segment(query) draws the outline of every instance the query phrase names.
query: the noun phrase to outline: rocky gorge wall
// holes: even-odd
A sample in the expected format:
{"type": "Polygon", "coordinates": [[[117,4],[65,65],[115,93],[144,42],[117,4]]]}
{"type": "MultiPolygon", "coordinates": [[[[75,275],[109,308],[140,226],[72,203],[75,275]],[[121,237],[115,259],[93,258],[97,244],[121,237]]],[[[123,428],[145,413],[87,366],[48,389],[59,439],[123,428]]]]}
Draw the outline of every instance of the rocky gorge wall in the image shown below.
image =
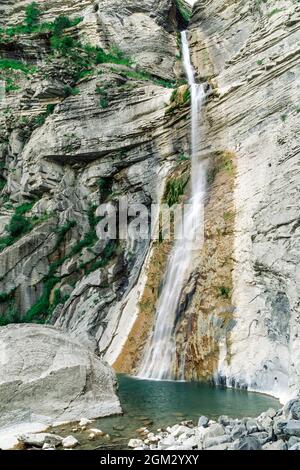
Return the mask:
{"type": "Polygon", "coordinates": [[[164,181],[171,169],[186,165],[184,155],[188,153],[187,117],[189,109],[186,86],[183,81],[177,32],[182,17],[172,0],[144,2],[142,8],[135,2],[102,1],[98,2],[64,2],[58,10],[56,2],[49,3],[43,10],[43,2],[39,2],[41,13],[38,23],[46,26],[32,31],[15,29],[24,19],[24,4],[6,6],[7,22],[11,28],[1,34],[1,76],[6,82],[6,96],[1,108],[1,199],[0,306],[2,324],[14,322],[49,322],[70,332],[91,348],[101,354],[112,364],[116,359],[136,318],[138,296],[145,277],[142,269],[149,247],[149,241],[125,239],[109,242],[97,240],[96,227],[98,222],[97,209],[102,202],[109,202],[117,207],[119,196],[126,197],[128,204],[141,203],[148,207],[159,200],[164,188],[164,181]],[[55,20],[69,12],[73,22],[60,31],[55,20]],[[181,87],[176,99],[171,98],[178,82],[181,87]],[[63,43],[67,36],[67,48],[63,43]]]}
{"type": "MultiPolygon", "coordinates": [[[[147,205],[167,200],[168,183],[186,176],[190,149],[189,100],[181,64],[178,31],[187,25],[177,3],[170,0],[111,0],[87,1],[65,0],[48,2],[44,11],[42,1],[40,22],[53,22],[61,14],[82,19],[67,26],[53,42],[53,30],[0,33],[0,57],[10,61],[22,61],[27,66],[7,69],[1,62],[1,78],[6,80],[6,100],[1,105],[0,181],[1,185],[0,230],[0,312],[2,325],[13,322],[47,322],[66,330],[122,372],[136,372],[153,325],[156,301],[171,244],[126,238],[112,243],[97,240],[97,207],[104,201],[116,206],[120,196],[126,196],[129,202],[147,205]],[[71,37],[67,50],[61,37],[71,37]]],[[[261,390],[283,398],[299,390],[298,330],[299,326],[299,150],[296,136],[299,131],[298,80],[299,56],[299,6],[294,1],[260,2],[205,0],[196,2],[188,29],[193,63],[199,80],[211,84],[199,128],[201,156],[208,161],[205,243],[195,259],[192,274],[182,294],[175,328],[179,369],[184,359],[186,379],[213,379],[229,385],[261,390]]],[[[18,2],[1,4],[3,23],[12,27],[24,21],[24,7],[32,2],[18,2]]]]}
{"type": "MultiPolygon", "coordinates": [[[[272,2],[249,2],[227,1],[197,1],[190,27],[193,61],[200,79],[209,79],[217,95],[207,106],[207,116],[202,134],[203,138],[203,152],[230,151],[235,155],[236,171],[234,182],[234,237],[231,305],[234,311],[229,337],[212,326],[214,333],[218,338],[217,365],[215,373],[216,380],[228,385],[245,387],[270,393],[285,399],[299,390],[299,197],[299,147],[296,136],[299,132],[299,6],[294,1],[272,2]]],[[[215,316],[209,325],[217,321],[215,316]]],[[[204,327],[198,324],[198,332],[204,327]]]]}

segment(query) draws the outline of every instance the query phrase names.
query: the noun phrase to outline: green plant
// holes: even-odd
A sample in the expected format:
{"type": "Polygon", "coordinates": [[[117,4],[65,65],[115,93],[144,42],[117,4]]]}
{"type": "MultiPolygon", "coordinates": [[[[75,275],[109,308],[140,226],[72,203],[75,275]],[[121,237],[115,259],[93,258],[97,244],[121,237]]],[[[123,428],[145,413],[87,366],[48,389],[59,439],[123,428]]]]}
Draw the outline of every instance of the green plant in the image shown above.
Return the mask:
{"type": "Polygon", "coordinates": [[[8,324],[17,323],[22,323],[23,321],[20,314],[16,309],[13,303],[11,303],[11,304],[8,308],[8,309],[4,314],[0,315],[0,326],[7,326],[8,324]]]}
{"type": "Polygon", "coordinates": [[[101,256],[101,259],[94,261],[89,267],[85,269],[85,273],[87,274],[107,265],[111,259],[112,257],[116,252],[118,245],[116,241],[114,240],[110,240],[107,244],[101,256]]]}
{"type": "Polygon", "coordinates": [[[189,88],[187,88],[184,92],[182,97],[183,103],[189,103],[191,99],[191,93],[189,88]]]}
{"type": "Polygon", "coordinates": [[[269,17],[273,17],[272,16],[281,12],[285,10],[282,8],[276,8],[267,13],[268,18],[269,17]]]}
{"type": "Polygon", "coordinates": [[[15,214],[19,215],[23,215],[31,210],[36,202],[37,201],[31,201],[33,202],[24,203],[20,205],[18,205],[15,209],[15,214]]]}
{"type": "Polygon", "coordinates": [[[224,297],[222,298],[228,299],[230,298],[231,290],[229,287],[226,287],[222,285],[222,286],[219,287],[219,296],[224,297]]]}
{"type": "Polygon", "coordinates": [[[108,99],[104,97],[100,99],[99,102],[99,106],[104,109],[108,108],[109,104],[108,99]]]}
{"type": "Polygon", "coordinates": [[[179,163],[184,162],[189,160],[189,158],[186,154],[182,153],[178,156],[177,160],[178,162],[179,163]]]}
{"type": "Polygon", "coordinates": [[[192,12],[190,8],[188,8],[187,3],[186,3],[181,0],[174,0],[176,1],[176,5],[179,12],[185,22],[188,23],[191,17],[191,14],[192,12]]]}
{"type": "Polygon", "coordinates": [[[64,88],[64,92],[66,96],[70,96],[72,95],[74,96],[79,94],[80,92],[81,91],[77,88],[74,88],[69,85],[65,85],[64,88]]]}
{"type": "Polygon", "coordinates": [[[15,238],[27,232],[29,228],[28,220],[22,215],[16,214],[14,214],[6,228],[11,237],[15,238]]]}
{"type": "Polygon", "coordinates": [[[113,181],[112,178],[108,177],[106,178],[102,177],[98,179],[97,183],[100,193],[102,202],[103,200],[104,202],[111,193],[113,181]]]}
{"type": "Polygon", "coordinates": [[[41,14],[41,12],[36,2],[32,3],[26,7],[25,12],[25,23],[28,28],[31,29],[39,23],[39,19],[41,14]]]}
{"type": "Polygon", "coordinates": [[[173,178],[167,181],[166,187],[163,199],[168,205],[170,207],[178,203],[180,198],[184,193],[185,188],[187,183],[187,179],[182,177],[178,177],[180,178],[173,178]]]}
{"type": "Polygon", "coordinates": [[[19,70],[25,73],[25,74],[29,74],[35,72],[36,70],[35,66],[30,66],[23,62],[17,60],[11,59],[0,59],[0,70],[12,69],[13,70],[19,70]]]}
{"type": "Polygon", "coordinates": [[[3,190],[6,185],[6,181],[4,179],[0,179],[0,192],[3,190]]]}

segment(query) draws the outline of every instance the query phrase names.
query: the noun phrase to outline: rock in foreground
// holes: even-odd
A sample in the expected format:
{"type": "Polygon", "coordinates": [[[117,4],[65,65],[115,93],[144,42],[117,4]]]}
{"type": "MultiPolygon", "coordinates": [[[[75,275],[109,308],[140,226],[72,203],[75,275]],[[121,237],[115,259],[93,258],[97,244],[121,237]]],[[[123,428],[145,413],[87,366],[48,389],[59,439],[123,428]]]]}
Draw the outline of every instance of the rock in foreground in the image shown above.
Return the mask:
{"type": "Polygon", "coordinates": [[[186,421],[163,430],[160,429],[156,435],[143,428],[136,431],[141,435],[141,439],[130,439],[128,447],[138,450],[240,450],[252,451],[263,450],[300,450],[300,419],[294,419],[300,409],[300,393],[297,398],[287,403],[285,407],[276,411],[271,408],[261,414],[256,418],[233,419],[227,416],[220,416],[217,422],[203,416],[199,418],[198,426],[194,426],[192,422],[186,421]]]}
{"type": "Polygon", "coordinates": [[[116,378],[112,369],[97,357],[68,335],[50,326],[32,325],[10,325],[0,329],[0,429],[9,433],[9,428],[21,424],[24,430],[24,423],[40,423],[51,424],[64,421],[75,421],[83,418],[92,418],[121,413],[121,407],[115,391],[116,378]]]}

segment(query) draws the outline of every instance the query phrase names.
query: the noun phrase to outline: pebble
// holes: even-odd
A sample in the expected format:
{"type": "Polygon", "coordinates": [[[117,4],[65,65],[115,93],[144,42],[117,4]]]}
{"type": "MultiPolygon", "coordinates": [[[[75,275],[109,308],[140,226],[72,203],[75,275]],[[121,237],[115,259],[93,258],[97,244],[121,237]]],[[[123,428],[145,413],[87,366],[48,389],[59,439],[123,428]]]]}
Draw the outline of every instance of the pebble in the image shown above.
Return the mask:
{"type": "Polygon", "coordinates": [[[62,444],[64,448],[69,449],[75,448],[79,443],[77,439],[71,435],[68,436],[62,440],[62,444]]]}
{"type": "Polygon", "coordinates": [[[104,432],[99,429],[95,428],[91,428],[90,427],[89,432],[92,433],[96,436],[104,436],[105,434],[104,432]]]}
{"type": "Polygon", "coordinates": [[[300,415],[300,398],[293,400],[282,409],[277,411],[272,408],[261,414],[256,418],[233,419],[226,416],[220,416],[217,422],[204,416],[200,417],[196,426],[192,425],[191,421],[183,421],[179,424],[168,426],[165,430],[157,429],[157,435],[144,427],[137,429],[138,433],[146,436],[145,440],[137,439],[130,439],[128,446],[136,449],[167,450],[190,450],[194,449],[203,450],[294,450],[300,450],[300,419],[294,419],[300,415]]]}
{"type": "Polygon", "coordinates": [[[93,421],[89,419],[85,418],[81,418],[81,420],[79,422],[79,426],[82,427],[87,426],[87,425],[92,423],[93,421]]]}

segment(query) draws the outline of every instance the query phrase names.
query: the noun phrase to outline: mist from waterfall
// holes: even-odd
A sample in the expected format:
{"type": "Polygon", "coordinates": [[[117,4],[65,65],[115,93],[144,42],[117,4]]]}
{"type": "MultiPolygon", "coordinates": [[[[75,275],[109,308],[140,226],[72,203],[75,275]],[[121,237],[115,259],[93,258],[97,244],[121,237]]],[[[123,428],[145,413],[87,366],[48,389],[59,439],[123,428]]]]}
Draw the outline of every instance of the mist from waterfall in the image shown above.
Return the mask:
{"type": "Polygon", "coordinates": [[[185,357],[181,357],[179,362],[180,366],[176,368],[176,339],[175,335],[176,319],[182,293],[192,270],[192,264],[194,256],[201,246],[203,238],[198,236],[203,230],[204,201],[206,185],[206,170],[205,165],[199,157],[199,120],[200,112],[205,96],[203,85],[195,83],[194,70],[191,63],[189,46],[186,32],[181,32],[183,62],[191,93],[191,194],[184,218],[184,234],[189,236],[176,240],[168,261],[160,296],[157,303],[155,321],[153,332],[139,371],[138,376],[142,378],[161,380],[184,380],[184,369],[185,357]]]}

